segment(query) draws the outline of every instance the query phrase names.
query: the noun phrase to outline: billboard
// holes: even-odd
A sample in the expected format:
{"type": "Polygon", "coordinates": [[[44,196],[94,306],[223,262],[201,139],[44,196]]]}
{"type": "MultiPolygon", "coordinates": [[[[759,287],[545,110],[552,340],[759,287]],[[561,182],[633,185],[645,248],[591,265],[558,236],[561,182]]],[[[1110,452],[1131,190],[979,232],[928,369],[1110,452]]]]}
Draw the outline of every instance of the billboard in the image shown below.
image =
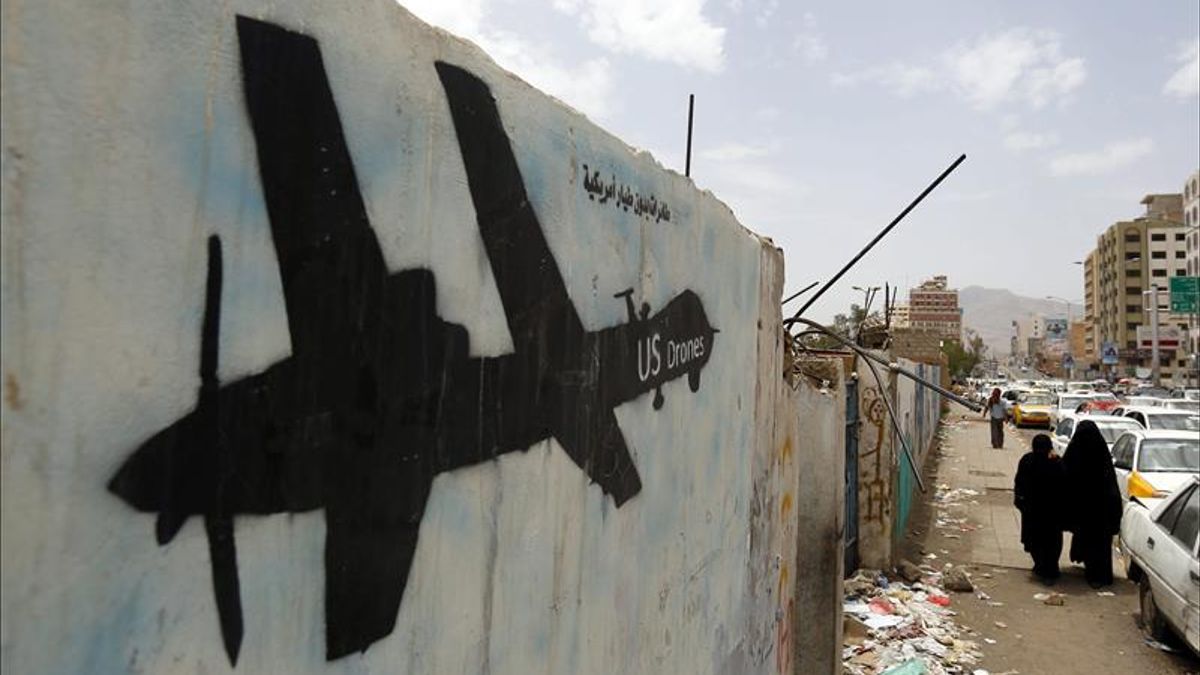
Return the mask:
{"type": "MultiPolygon", "coordinates": [[[[1186,340],[1186,331],[1172,325],[1160,325],[1158,329],[1158,345],[1160,349],[1176,349],[1186,340]]],[[[1139,325],[1136,329],[1138,347],[1146,349],[1153,349],[1152,326],[1139,325]]]]}
{"type": "Polygon", "coordinates": [[[1068,340],[1068,323],[1066,318],[1059,319],[1046,319],[1044,324],[1045,328],[1045,338],[1047,342],[1055,342],[1068,340]]]}

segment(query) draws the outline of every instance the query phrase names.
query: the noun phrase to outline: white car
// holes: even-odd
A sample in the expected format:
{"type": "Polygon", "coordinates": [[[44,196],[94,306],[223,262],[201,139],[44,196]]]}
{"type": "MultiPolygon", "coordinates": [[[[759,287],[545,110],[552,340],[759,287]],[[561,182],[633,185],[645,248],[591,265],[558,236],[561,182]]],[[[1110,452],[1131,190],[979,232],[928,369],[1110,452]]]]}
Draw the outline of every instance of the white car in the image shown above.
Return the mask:
{"type": "Polygon", "coordinates": [[[1152,430],[1168,430],[1200,432],[1200,417],[1186,412],[1157,407],[1143,407],[1123,406],[1114,410],[1112,414],[1128,417],[1135,420],[1145,428],[1152,430]]]}
{"type": "Polygon", "coordinates": [[[1144,630],[1153,638],[1162,639],[1169,628],[1181,636],[1192,651],[1200,656],[1200,478],[1193,479],[1150,510],[1135,499],[1126,504],[1120,530],[1120,548],[1128,579],[1139,584],[1141,617],[1144,630]]]}
{"type": "Polygon", "coordinates": [[[1200,473],[1200,435],[1188,432],[1142,430],[1125,431],[1111,448],[1115,470],[1123,499],[1138,498],[1145,503],[1165,497],[1200,473]]]}
{"type": "Polygon", "coordinates": [[[1127,431],[1141,430],[1143,428],[1137,422],[1128,418],[1119,416],[1072,413],[1064,416],[1055,427],[1052,437],[1055,452],[1061,456],[1064,452],[1080,422],[1086,420],[1094,422],[1111,450],[1118,437],[1123,433],[1127,431]]]}
{"type": "Polygon", "coordinates": [[[1124,405],[1131,407],[1162,407],[1166,399],[1162,399],[1157,397],[1147,396],[1135,396],[1126,397],[1124,405]]]}
{"type": "Polygon", "coordinates": [[[1068,414],[1074,413],[1082,403],[1089,401],[1094,397],[1091,393],[1070,393],[1057,395],[1056,403],[1051,410],[1051,424],[1055,425],[1068,414]]]}
{"type": "Polygon", "coordinates": [[[1200,401],[1190,400],[1180,398],[1178,399],[1168,399],[1163,402],[1162,407],[1168,410],[1177,410],[1189,413],[1193,415],[1200,415],[1200,401]]]}

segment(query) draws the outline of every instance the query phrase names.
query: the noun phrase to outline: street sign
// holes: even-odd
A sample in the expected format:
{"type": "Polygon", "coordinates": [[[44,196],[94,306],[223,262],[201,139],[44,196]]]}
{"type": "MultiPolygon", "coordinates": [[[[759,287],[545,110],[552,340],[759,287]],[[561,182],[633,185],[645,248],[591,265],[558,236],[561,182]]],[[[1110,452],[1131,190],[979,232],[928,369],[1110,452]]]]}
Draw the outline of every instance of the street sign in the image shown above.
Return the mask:
{"type": "Polygon", "coordinates": [[[1119,351],[1115,342],[1104,342],[1101,349],[1101,362],[1106,365],[1116,365],[1119,361],[1119,351]]]}
{"type": "Polygon", "coordinates": [[[1200,313],[1200,276],[1179,276],[1170,278],[1170,309],[1171,313],[1189,314],[1200,313]]]}

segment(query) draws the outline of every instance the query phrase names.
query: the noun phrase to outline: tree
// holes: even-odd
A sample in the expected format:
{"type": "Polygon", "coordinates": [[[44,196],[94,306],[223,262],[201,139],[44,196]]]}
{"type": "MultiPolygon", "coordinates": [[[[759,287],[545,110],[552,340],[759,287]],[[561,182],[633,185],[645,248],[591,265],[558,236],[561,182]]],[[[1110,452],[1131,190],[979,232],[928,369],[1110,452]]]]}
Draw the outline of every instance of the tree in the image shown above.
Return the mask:
{"type": "Polygon", "coordinates": [[[966,329],[964,334],[966,339],[962,342],[953,340],[944,341],[941,352],[947,356],[948,368],[952,377],[959,378],[970,376],[976,366],[984,360],[987,349],[981,336],[972,329],[966,329]]]}

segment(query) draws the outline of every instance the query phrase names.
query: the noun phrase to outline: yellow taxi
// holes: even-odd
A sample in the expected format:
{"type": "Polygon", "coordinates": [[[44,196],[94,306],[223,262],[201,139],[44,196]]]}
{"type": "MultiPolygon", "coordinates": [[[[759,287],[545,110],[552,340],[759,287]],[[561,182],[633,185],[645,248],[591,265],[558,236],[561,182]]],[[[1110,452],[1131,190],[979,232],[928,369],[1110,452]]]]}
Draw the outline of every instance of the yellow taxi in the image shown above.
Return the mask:
{"type": "Polygon", "coordinates": [[[1051,424],[1051,412],[1056,402],[1054,394],[1047,390],[1031,390],[1020,397],[1013,407],[1013,422],[1017,427],[1032,426],[1039,426],[1049,428],[1051,424]]]}

